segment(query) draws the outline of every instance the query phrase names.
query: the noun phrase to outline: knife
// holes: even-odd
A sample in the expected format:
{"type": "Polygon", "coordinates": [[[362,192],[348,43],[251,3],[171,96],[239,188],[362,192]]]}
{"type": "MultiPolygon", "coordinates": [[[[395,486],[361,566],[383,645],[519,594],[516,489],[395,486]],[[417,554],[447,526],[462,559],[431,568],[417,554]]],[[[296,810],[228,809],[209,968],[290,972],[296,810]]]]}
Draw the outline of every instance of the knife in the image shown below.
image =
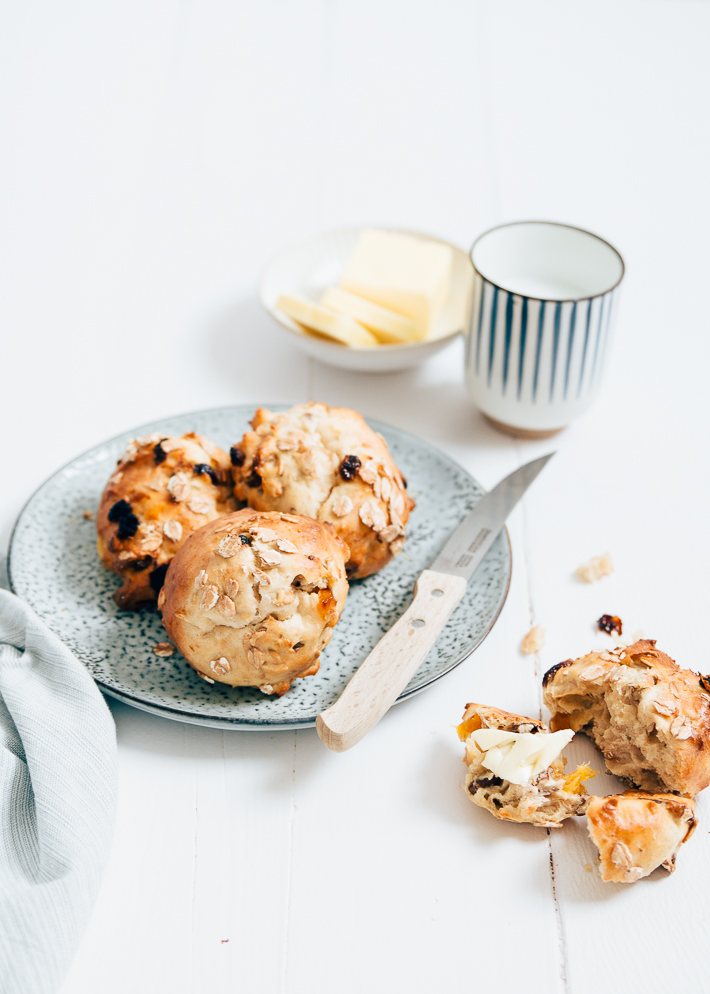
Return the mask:
{"type": "Polygon", "coordinates": [[[503,527],[510,513],[554,453],[550,453],[517,469],[482,498],[453,532],[430,568],[421,573],[415,586],[412,604],[383,637],[359,667],[336,702],[316,718],[316,728],[321,739],[332,751],[343,752],[356,745],[386,713],[417,671],[464,594],[468,583],[503,527]]]}

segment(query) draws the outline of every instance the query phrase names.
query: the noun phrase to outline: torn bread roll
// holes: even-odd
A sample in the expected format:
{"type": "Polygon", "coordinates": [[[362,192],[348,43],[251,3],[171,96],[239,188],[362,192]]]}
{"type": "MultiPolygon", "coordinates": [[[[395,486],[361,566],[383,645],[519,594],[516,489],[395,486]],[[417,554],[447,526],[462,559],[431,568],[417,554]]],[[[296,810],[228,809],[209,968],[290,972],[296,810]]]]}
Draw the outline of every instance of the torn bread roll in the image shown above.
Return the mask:
{"type": "Polygon", "coordinates": [[[640,640],[629,646],[609,651],[593,652],[576,660],[568,660],[551,668],[543,678],[544,700],[552,715],[550,726],[554,730],[569,729],[586,733],[603,753],[610,772],[634,786],[653,793],[664,792],[693,796],[710,784],[710,697],[708,681],[689,670],[683,670],[650,640],[640,640]]]}
{"type": "Polygon", "coordinates": [[[464,764],[468,767],[464,787],[471,800],[501,820],[528,823],[544,827],[558,827],[564,819],[584,813],[588,799],[582,782],[596,775],[586,764],[569,774],[564,773],[564,759],[559,759],[561,751],[574,735],[570,732],[551,734],[543,722],[479,704],[468,704],[457,732],[465,744],[464,764]]]}
{"type": "Polygon", "coordinates": [[[631,883],[647,876],[660,866],[673,873],[676,856],[681,845],[689,839],[695,828],[694,801],[672,795],[630,791],[620,795],[590,798],[587,809],[587,824],[590,837],[599,850],[600,870],[601,879],[606,882],[631,883]]]}
{"type": "Polygon", "coordinates": [[[393,460],[384,439],[370,428],[359,413],[349,409],[332,407],[317,403],[303,403],[281,413],[259,408],[251,423],[253,428],[230,450],[236,495],[257,510],[303,514],[330,525],[351,550],[347,565],[348,576],[355,578],[365,577],[382,569],[403,546],[407,521],[415,504],[407,493],[405,480],[393,460]]]}
{"type": "Polygon", "coordinates": [[[347,548],[328,525],[300,516],[243,509],[205,526],[187,540],[172,562],[158,602],[169,637],[204,680],[232,685],[257,687],[266,694],[284,694],[295,680],[318,672],[320,651],[327,645],[344,606],[348,590],[345,568],[347,548]]]}

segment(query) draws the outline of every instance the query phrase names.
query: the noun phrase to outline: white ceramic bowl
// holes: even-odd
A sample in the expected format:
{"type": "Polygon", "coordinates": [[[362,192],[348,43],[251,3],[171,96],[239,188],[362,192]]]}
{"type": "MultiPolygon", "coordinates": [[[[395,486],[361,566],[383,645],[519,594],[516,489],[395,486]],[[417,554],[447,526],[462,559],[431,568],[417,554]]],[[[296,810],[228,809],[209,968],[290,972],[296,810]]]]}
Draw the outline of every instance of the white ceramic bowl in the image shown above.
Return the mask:
{"type": "MultiPolygon", "coordinates": [[[[318,300],[326,288],[337,284],[357,242],[361,228],[350,228],[320,235],[283,251],[267,265],[260,282],[260,298],[263,305],[285,331],[288,338],[308,354],[325,363],[354,371],[371,372],[386,372],[411,368],[443,348],[466,327],[471,301],[473,270],[468,254],[453,245],[454,257],[452,288],[448,302],[430,337],[419,342],[361,347],[348,347],[307,333],[295,322],[275,306],[281,294],[290,294],[318,300]]],[[[423,240],[450,244],[439,239],[415,232],[405,232],[423,240]]],[[[381,229],[391,231],[400,229],[381,229]]]]}

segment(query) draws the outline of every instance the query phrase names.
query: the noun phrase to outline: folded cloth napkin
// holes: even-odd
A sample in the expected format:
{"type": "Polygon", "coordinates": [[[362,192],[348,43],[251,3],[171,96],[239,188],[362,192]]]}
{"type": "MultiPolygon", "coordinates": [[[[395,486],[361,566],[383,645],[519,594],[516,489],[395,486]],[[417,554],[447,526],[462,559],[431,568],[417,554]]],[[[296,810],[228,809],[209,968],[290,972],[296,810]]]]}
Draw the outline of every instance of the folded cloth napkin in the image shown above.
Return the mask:
{"type": "Polygon", "coordinates": [[[19,598],[0,588],[0,993],[5,994],[52,994],[57,991],[74,954],[96,898],[103,869],[108,858],[115,819],[117,776],[115,727],[109,709],[86,669],[19,598]]]}

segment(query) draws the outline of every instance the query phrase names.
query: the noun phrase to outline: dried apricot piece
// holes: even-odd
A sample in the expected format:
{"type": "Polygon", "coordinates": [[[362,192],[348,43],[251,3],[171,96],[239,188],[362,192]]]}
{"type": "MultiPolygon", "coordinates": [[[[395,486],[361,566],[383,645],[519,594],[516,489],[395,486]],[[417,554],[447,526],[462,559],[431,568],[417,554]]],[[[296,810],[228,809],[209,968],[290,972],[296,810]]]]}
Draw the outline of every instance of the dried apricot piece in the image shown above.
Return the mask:
{"type": "Polygon", "coordinates": [[[575,770],[565,776],[563,790],[568,793],[580,795],[585,794],[585,789],[583,786],[584,781],[596,777],[596,772],[586,763],[580,766],[575,770]]]}

